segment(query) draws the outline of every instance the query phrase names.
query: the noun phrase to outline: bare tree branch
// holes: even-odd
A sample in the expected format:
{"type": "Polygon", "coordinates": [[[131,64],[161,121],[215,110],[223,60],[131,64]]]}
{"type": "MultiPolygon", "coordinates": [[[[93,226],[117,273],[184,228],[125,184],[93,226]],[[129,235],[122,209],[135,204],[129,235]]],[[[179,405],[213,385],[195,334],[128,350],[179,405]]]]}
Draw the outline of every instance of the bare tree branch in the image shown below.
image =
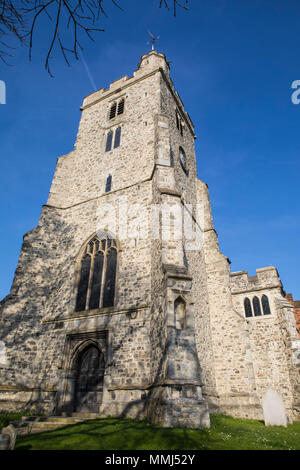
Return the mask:
{"type": "MultiPolygon", "coordinates": [[[[123,0],[0,0],[0,60],[7,64],[6,58],[12,55],[6,50],[11,48],[9,41],[12,37],[16,37],[22,43],[26,43],[26,39],[29,38],[29,58],[32,59],[33,36],[37,34],[36,27],[42,18],[54,24],[54,29],[51,35],[51,40],[46,56],[45,67],[50,76],[53,76],[50,69],[50,62],[56,45],[61,52],[68,66],[70,64],[67,54],[73,55],[77,61],[79,58],[79,49],[83,49],[79,42],[79,37],[81,33],[85,33],[90,40],[94,40],[93,33],[105,30],[95,26],[102,16],[108,16],[104,8],[104,2],[110,3],[122,11],[124,11],[119,2],[123,0]],[[71,27],[72,33],[72,46],[66,46],[70,39],[66,37],[66,31],[71,27]]],[[[152,0],[158,3],[159,9],[163,6],[169,10],[172,8],[175,17],[177,7],[188,10],[189,0],[152,0]]]]}

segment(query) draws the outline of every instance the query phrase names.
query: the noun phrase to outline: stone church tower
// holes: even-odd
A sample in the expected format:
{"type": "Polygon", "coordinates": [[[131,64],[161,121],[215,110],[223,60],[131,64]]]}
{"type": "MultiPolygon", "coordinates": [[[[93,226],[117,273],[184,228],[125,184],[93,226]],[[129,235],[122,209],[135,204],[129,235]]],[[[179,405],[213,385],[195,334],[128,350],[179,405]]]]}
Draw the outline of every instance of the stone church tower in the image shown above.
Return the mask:
{"type": "Polygon", "coordinates": [[[169,66],[164,54],[153,51],[143,56],[132,77],[123,77],[84,99],[75,150],[59,158],[47,204],[43,206],[38,226],[24,236],[23,245],[10,294],[0,303],[0,409],[39,408],[48,413],[97,413],[103,416],[136,417],[167,426],[209,427],[209,411],[219,411],[242,417],[262,418],[262,397],[271,388],[281,395],[289,420],[299,419],[299,343],[291,304],[284,299],[282,286],[275,267],[258,269],[256,277],[248,277],[247,272],[230,273],[230,261],[219,251],[217,235],[213,227],[207,185],[197,179],[193,124],[169,76],[169,66]]]}

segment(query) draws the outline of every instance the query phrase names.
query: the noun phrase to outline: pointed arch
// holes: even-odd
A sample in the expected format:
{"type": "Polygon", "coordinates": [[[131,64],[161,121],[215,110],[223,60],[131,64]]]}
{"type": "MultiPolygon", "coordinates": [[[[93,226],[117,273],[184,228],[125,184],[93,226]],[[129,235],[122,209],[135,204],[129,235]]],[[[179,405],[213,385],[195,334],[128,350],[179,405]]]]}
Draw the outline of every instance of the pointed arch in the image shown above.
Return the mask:
{"type": "Polygon", "coordinates": [[[260,316],[262,315],[261,310],[259,298],[256,295],[253,299],[253,305],[254,315],[256,316],[260,316]]]}
{"type": "Polygon", "coordinates": [[[247,317],[251,317],[253,316],[252,311],[251,303],[249,298],[245,298],[244,300],[244,304],[245,316],[247,317]]]}
{"type": "Polygon", "coordinates": [[[182,329],[186,328],[186,303],[182,296],[178,296],[180,297],[177,297],[174,303],[175,324],[176,329],[182,329]]]}
{"type": "Polygon", "coordinates": [[[114,305],[115,299],[118,253],[118,244],[116,240],[112,238],[107,234],[99,233],[100,237],[96,234],[89,238],[80,251],[80,272],[78,277],[77,293],[76,298],[75,311],[80,311],[105,307],[110,307],[114,305]]]}
{"type": "Polygon", "coordinates": [[[105,364],[104,355],[98,345],[90,343],[81,348],[77,352],[75,360],[76,360],[76,367],[75,386],[73,403],[74,411],[79,412],[98,412],[102,402],[103,390],[103,384],[105,364]]]}
{"type": "Polygon", "coordinates": [[[110,130],[107,135],[105,151],[107,152],[111,150],[112,146],[113,132],[114,131],[110,130]]]}
{"type": "Polygon", "coordinates": [[[120,146],[121,136],[121,127],[120,126],[116,129],[115,133],[114,146],[114,148],[116,148],[120,146]]]}
{"type": "Polygon", "coordinates": [[[263,295],[261,300],[262,302],[263,314],[265,315],[269,315],[271,314],[269,302],[268,297],[265,295],[263,295]]]}

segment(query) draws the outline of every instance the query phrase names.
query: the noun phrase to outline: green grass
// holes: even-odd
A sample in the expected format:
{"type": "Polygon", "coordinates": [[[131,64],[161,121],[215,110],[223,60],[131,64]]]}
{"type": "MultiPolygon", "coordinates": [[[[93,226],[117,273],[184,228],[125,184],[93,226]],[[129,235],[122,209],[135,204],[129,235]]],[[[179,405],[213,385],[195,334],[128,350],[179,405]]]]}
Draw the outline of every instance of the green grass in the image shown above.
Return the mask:
{"type": "Polygon", "coordinates": [[[300,422],[290,425],[286,428],[282,427],[265,427],[263,422],[251,420],[236,419],[222,415],[211,415],[211,429],[196,429],[164,428],[152,425],[147,422],[127,419],[120,419],[110,418],[93,420],[50,431],[17,438],[16,449],[23,450],[27,449],[34,450],[138,450],[198,450],[261,449],[300,449],[300,422]]]}
{"type": "Polygon", "coordinates": [[[24,410],[23,411],[13,412],[15,413],[7,412],[0,412],[0,428],[8,426],[11,421],[15,421],[20,420],[22,416],[32,416],[34,412],[30,411],[24,410]]]}

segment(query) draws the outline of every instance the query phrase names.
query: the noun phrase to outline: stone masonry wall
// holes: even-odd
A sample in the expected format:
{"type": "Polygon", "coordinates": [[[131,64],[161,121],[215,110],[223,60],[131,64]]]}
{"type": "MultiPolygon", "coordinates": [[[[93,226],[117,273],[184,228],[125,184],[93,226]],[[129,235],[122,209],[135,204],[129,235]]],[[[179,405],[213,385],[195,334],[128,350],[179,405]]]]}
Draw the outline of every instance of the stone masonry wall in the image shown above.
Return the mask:
{"type": "Polygon", "coordinates": [[[292,294],[286,294],[286,298],[291,304],[293,306],[294,314],[296,322],[296,326],[298,333],[300,339],[300,301],[298,300],[294,300],[292,294]]]}
{"type": "Polygon", "coordinates": [[[292,420],[295,415],[293,410],[296,373],[295,365],[292,361],[292,341],[297,340],[295,325],[288,323],[284,316],[280,307],[280,299],[284,300],[282,293],[282,286],[275,267],[257,269],[257,276],[251,277],[244,271],[231,274],[231,285],[234,307],[236,311],[245,316],[244,307],[244,300],[247,296],[252,304],[253,296],[258,297],[261,303],[262,295],[266,295],[269,300],[271,315],[264,315],[262,307],[262,315],[244,318],[248,325],[250,344],[248,355],[249,364],[253,371],[253,381],[258,398],[260,402],[268,389],[273,389],[280,393],[284,401],[288,417],[292,420]]]}

